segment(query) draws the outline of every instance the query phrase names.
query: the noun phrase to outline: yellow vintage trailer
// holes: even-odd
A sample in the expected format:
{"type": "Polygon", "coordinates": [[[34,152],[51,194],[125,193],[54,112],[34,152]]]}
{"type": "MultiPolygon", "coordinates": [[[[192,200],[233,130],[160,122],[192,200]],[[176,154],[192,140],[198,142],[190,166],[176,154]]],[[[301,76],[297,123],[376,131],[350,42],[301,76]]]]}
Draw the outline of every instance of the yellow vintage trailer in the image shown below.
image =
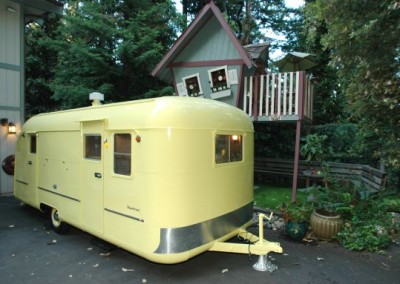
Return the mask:
{"type": "Polygon", "coordinates": [[[282,252],[278,243],[271,243],[251,235],[243,230],[252,223],[253,209],[253,126],[247,115],[238,109],[223,103],[201,98],[165,97],[161,98],[103,105],[95,105],[89,107],[38,115],[28,120],[24,125],[18,138],[16,154],[14,193],[16,198],[45,212],[49,212],[53,227],[60,233],[69,224],[152,261],[162,263],[176,263],[184,261],[207,250],[226,251],[263,255],[270,251],[282,252]],[[248,245],[221,243],[238,234],[259,242],[249,250],[248,245]]]}

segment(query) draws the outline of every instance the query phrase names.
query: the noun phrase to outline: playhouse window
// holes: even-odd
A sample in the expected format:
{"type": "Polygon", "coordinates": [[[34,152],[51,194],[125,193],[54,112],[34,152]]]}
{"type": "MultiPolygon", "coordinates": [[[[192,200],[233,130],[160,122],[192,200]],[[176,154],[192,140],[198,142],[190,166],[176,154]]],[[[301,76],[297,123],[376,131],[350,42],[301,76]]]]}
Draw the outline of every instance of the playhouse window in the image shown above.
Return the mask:
{"type": "Polygon", "coordinates": [[[230,88],[230,87],[227,74],[228,74],[227,70],[227,66],[222,66],[224,67],[220,67],[213,69],[208,70],[209,78],[210,82],[210,86],[213,92],[216,92],[224,90],[230,88]]]}
{"type": "Polygon", "coordinates": [[[32,134],[34,135],[30,135],[30,153],[35,154],[37,150],[36,147],[37,149],[37,141],[36,134],[32,134]]]}
{"type": "Polygon", "coordinates": [[[187,95],[191,97],[196,97],[202,95],[203,93],[200,81],[199,73],[195,74],[185,77],[182,78],[186,89],[187,95]]]}
{"type": "Polygon", "coordinates": [[[130,175],[131,173],[131,135],[129,134],[115,134],[114,137],[114,172],[117,174],[126,175],[130,175]]]}
{"type": "Polygon", "coordinates": [[[101,136],[99,135],[86,135],[85,138],[85,158],[89,159],[100,160],[101,160],[101,136]]]}
{"type": "Polygon", "coordinates": [[[233,162],[242,160],[242,153],[243,149],[242,144],[242,135],[216,135],[215,146],[215,160],[217,164],[233,162]]]}

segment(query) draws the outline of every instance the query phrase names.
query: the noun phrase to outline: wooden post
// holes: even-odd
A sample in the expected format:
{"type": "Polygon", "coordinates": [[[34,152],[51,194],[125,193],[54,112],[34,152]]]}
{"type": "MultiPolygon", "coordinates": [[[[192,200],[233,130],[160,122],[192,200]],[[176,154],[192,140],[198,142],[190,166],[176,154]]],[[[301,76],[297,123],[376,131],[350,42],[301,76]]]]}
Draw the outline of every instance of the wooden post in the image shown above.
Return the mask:
{"type": "Polygon", "coordinates": [[[291,202],[296,202],[297,198],[297,185],[298,181],[299,161],[300,144],[301,132],[301,120],[298,120],[296,124],[296,137],[295,146],[294,165],[293,180],[292,187],[291,202]]]}
{"type": "Polygon", "coordinates": [[[260,91],[259,84],[260,86],[259,81],[260,76],[258,75],[253,77],[254,79],[253,90],[254,96],[253,109],[254,121],[257,121],[258,119],[258,105],[259,89],[260,91]]]}
{"type": "Polygon", "coordinates": [[[304,89],[305,81],[305,72],[303,71],[304,72],[300,72],[299,81],[299,94],[298,109],[299,111],[298,118],[296,126],[296,135],[295,148],[294,165],[293,180],[292,187],[291,202],[296,202],[297,196],[297,184],[298,180],[299,160],[300,149],[301,129],[301,123],[304,117],[304,99],[305,87],[304,89]]]}

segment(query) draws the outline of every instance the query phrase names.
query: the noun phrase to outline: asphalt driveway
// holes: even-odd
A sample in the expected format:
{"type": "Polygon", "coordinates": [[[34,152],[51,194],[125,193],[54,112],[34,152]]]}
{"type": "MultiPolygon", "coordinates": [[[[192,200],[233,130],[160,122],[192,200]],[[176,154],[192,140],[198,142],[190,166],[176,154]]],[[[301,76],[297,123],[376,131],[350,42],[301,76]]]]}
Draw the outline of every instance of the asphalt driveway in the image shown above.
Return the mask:
{"type": "Polygon", "coordinates": [[[67,235],[59,235],[50,230],[46,216],[42,213],[28,206],[22,206],[13,197],[0,197],[0,283],[131,283],[284,283],[400,283],[400,248],[394,244],[384,253],[351,252],[334,243],[323,242],[310,244],[291,242],[283,235],[276,231],[266,230],[265,235],[268,240],[281,242],[284,254],[270,254],[270,261],[278,266],[278,270],[272,272],[260,272],[253,270],[252,266],[257,260],[256,256],[211,252],[204,253],[182,264],[170,265],[155,264],[121,249],[108,250],[93,244],[93,236],[73,228],[67,235]]]}

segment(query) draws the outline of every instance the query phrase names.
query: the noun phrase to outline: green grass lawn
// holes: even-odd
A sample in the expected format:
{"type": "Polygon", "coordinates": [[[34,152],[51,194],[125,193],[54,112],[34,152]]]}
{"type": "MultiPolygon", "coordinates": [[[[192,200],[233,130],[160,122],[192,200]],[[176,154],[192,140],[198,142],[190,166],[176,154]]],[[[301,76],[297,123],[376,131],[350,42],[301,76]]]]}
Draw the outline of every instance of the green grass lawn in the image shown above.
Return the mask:
{"type": "MultiPolygon", "coordinates": [[[[290,187],[286,187],[267,185],[256,185],[254,189],[254,196],[255,206],[263,208],[266,208],[274,210],[278,209],[283,202],[288,204],[291,200],[291,196],[292,188],[290,187]]],[[[306,194],[298,191],[296,196],[299,198],[306,198],[306,194]]]]}

